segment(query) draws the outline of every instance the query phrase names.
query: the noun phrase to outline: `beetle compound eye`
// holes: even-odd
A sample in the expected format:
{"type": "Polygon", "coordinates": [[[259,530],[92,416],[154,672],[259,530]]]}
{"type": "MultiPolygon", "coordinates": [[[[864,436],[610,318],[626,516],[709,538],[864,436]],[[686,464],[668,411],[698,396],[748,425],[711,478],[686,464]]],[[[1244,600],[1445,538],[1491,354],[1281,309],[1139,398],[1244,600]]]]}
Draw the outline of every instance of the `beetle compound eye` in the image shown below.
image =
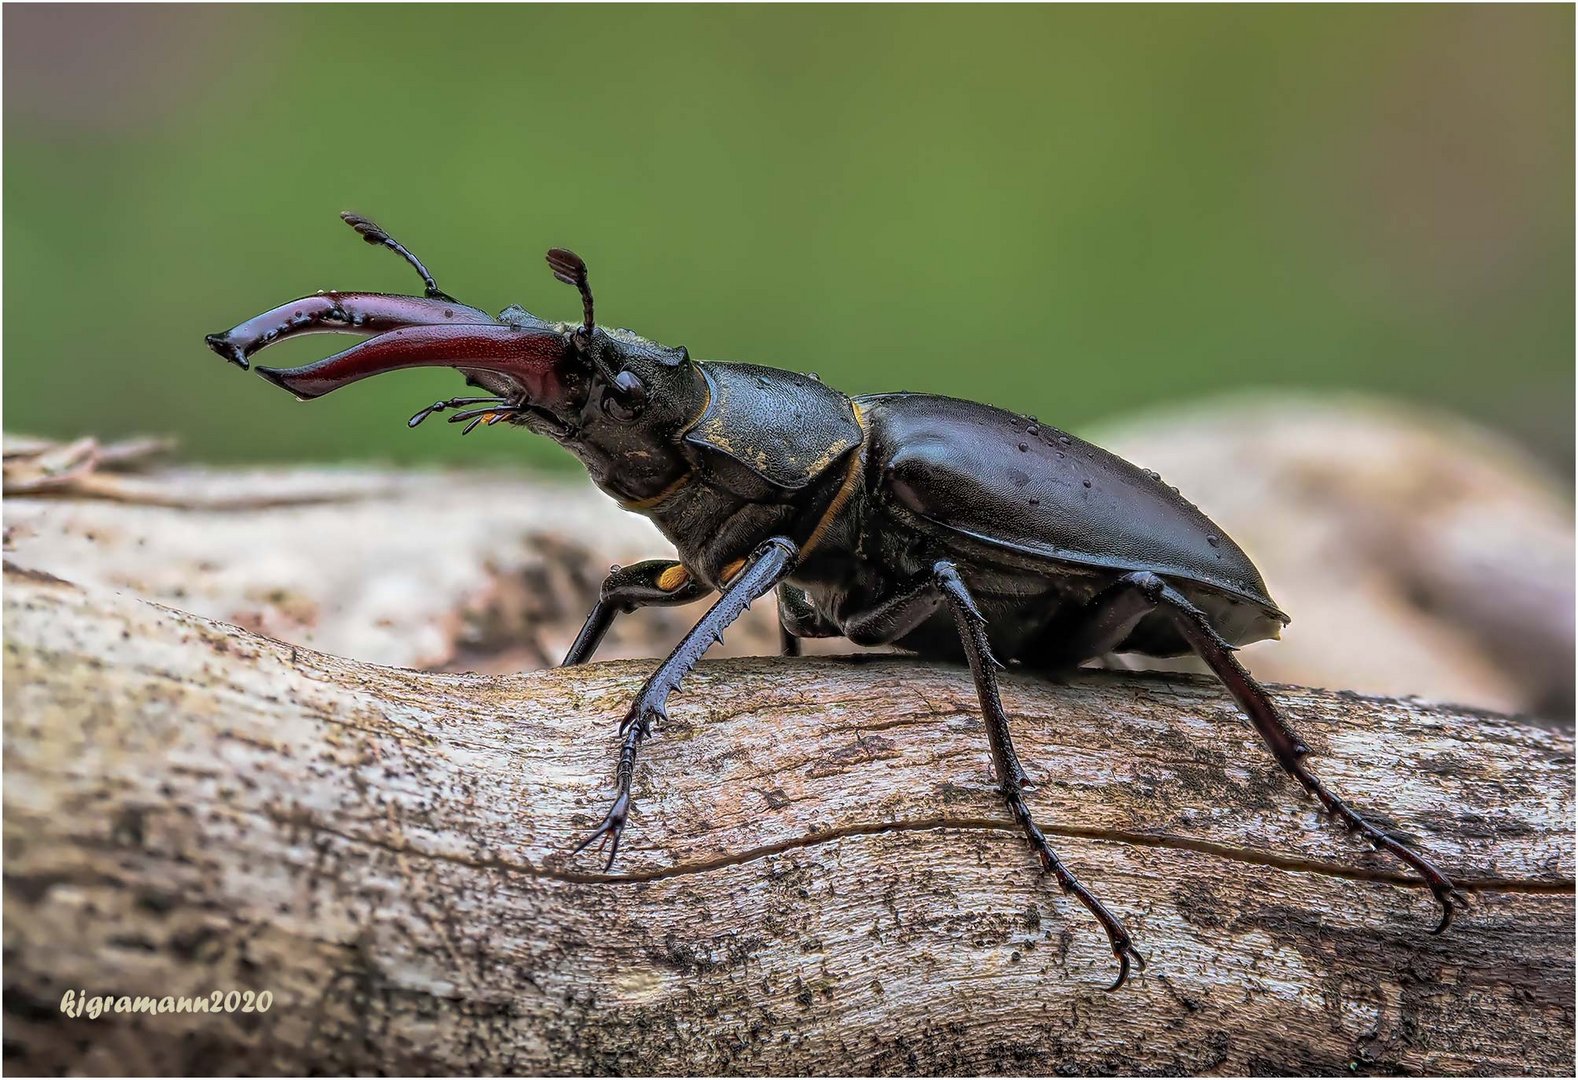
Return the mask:
{"type": "Polygon", "coordinates": [[[621,424],[631,422],[642,412],[647,400],[645,388],[639,377],[629,370],[623,370],[615,377],[613,386],[605,391],[600,404],[605,415],[621,424]]]}

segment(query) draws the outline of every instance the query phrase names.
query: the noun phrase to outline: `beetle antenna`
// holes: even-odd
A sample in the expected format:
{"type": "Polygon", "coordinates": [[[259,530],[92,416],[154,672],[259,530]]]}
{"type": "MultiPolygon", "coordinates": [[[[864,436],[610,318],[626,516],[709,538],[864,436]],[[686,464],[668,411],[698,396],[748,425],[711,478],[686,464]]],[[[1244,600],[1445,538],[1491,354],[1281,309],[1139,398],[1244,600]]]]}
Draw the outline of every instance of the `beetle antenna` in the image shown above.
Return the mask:
{"type": "Polygon", "coordinates": [[[456,302],[438,287],[435,280],[425,266],[413,253],[374,222],[351,211],[345,211],[339,216],[369,244],[387,247],[399,255],[416,270],[423,280],[426,297],[456,302]]]}
{"type": "Polygon", "coordinates": [[[593,297],[589,284],[588,269],[583,259],[568,249],[552,248],[547,252],[546,259],[556,279],[563,283],[577,287],[583,303],[584,321],[582,333],[589,337],[594,326],[594,306],[593,297]]]}
{"type": "Polygon", "coordinates": [[[620,373],[614,371],[599,353],[591,348],[591,336],[594,325],[594,304],[587,267],[583,259],[568,249],[552,248],[547,252],[546,259],[556,279],[578,289],[583,303],[584,322],[574,335],[582,354],[587,357],[609,385],[624,392],[624,386],[619,377],[620,373]]]}

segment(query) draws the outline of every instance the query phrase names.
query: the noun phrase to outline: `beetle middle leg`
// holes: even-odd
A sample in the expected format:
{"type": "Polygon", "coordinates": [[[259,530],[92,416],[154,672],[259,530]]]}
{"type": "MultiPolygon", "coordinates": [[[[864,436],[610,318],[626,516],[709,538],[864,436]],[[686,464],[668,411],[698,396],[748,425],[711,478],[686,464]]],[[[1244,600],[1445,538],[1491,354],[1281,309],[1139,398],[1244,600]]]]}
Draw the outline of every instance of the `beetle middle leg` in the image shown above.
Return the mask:
{"type": "Polygon", "coordinates": [[[1142,972],[1146,962],[1135,949],[1126,928],[1060,861],[1031,815],[1022,794],[1023,771],[1015,754],[996,679],[997,662],[991,654],[984,618],[954,564],[946,560],[934,564],[932,588],[950,607],[973,675],[984,717],[994,766],[1005,801],[1040,858],[1046,871],[1052,873],[1065,893],[1072,893],[1103,927],[1121,970],[1109,990],[1119,989],[1129,977],[1131,958],[1142,972]]]}
{"type": "MultiPolygon", "coordinates": [[[[604,869],[612,866],[629,813],[634,767],[639,744],[650,734],[653,723],[666,719],[667,699],[712,644],[722,640],[722,634],[754,601],[772,590],[793,571],[798,554],[797,546],[786,538],[774,537],[761,544],[724,589],[720,597],[643,685],[619,727],[623,738],[616,774],[616,799],[601,824],[571,852],[579,852],[597,840],[600,849],[612,841],[604,869]]],[[[589,619],[582,636],[594,633],[593,619],[589,619]]]]}
{"type": "Polygon", "coordinates": [[[778,585],[777,593],[780,639],[780,654],[784,656],[800,656],[800,638],[814,638],[837,637],[841,634],[840,629],[826,620],[815,608],[805,590],[787,583],[778,585]]]}
{"type": "Polygon", "coordinates": [[[1447,875],[1419,853],[1379,828],[1334,794],[1301,763],[1309,748],[1287,724],[1266,691],[1233,656],[1234,649],[1212,627],[1206,614],[1155,574],[1142,571],[1126,575],[1092,600],[1081,623],[1061,646],[1070,660],[1106,654],[1122,642],[1142,617],[1159,608],[1167,613],[1190,646],[1211,668],[1243,710],[1281,767],[1322,804],[1327,813],[1369,841],[1376,849],[1387,851],[1421,875],[1442,909],[1441,919],[1433,933],[1442,933],[1458,911],[1469,903],[1447,875]]]}
{"type": "Polygon", "coordinates": [[[599,598],[560,666],[571,666],[589,662],[617,615],[630,613],[640,608],[651,606],[674,606],[693,602],[708,594],[711,589],[690,575],[680,563],[669,560],[651,560],[621,568],[615,568],[602,583],[599,598]]]}

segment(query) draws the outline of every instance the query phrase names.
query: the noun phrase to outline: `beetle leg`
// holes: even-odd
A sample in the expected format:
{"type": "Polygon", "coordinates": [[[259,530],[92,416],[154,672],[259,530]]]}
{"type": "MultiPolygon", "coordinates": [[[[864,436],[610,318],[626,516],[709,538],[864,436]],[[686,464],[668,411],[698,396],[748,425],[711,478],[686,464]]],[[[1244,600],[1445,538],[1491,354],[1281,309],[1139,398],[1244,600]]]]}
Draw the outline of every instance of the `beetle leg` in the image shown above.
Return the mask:
{"type": "Polygon", "coordinates": [[[1022,794],[1019,768],[1000,695],[983,616],[953,563],[945,560],[933,566],[934,586],[951,608],[975,682],[986,726],[994,767],[1005,801],[1042,861],[1045,870],[1053,874],[1065,893],[1072,893],[1103,927],[1120,968],[1118,977],[1109,990],[1117,990],[1129,979],[1131,958],[1142,972],[1146,965],[1143,957],[1135,950],[1131,938],[1122,923],[1103,906],[1062,863],[1031,816],[1022,794]]]}
{"type": "Polygon", "coordinates": [[[815,609],[805,591],[795,586],[784,583],[777,588],[781,656],[800,656],[799,639],[807,637],[839,637],[840,631],[825,621],[815,609]]]}
{"type": "Polygon", "coordinates": [[[668,560],[650,560],[624,568],[614,567],[601,586],[599,598],[560,666],[571,666],[589,662],[617,615],[626,614],[647,606],[677,606],[698,600],[711,590],[687,572],[681,563],[668,560]]]}
{"type": "Polygon", "coordinates": [[[653,723],[665,719],[667,699],[714,641],[722,641],[722,632],[749,607],[750,603],[769,592],[793,570],[799,549],[786,538],[774,537],[757,548],[747,565],[733,577],[716,602],[687,634],[643,686],[621,724],[622,744],[616,772],[616,800],[600,825],[573,850],[578,853],[596,840],[600,849],[612,842],[604,869],[612,865],[628,817],[635,759],[640,743],[650,734],[653,723]]]}
{"type": "MultiPolygon", "coordinates": [[[[1046,661],[1052,668],[1075,667],[1082,661],[1108,655],[1125,641],[1137,625],[1163,602],[1165,584],[1155,574],[1140,572],[1125,575],[1093,597],[1085,607],[1072,610],[1066,617],[1059,618],[1041,638],[1048,645],[1046,661]]],[[[1259,696],[1253,710],[1258,728],[1279,759],[1303,757],[1309,750],[1303,739],[1290,727],[1241,666],[1236,677],[1247,681],[1259,696]]],[[[1201,624],[1222,649],[1229,653],[1233,650],[1205,623],[1201,624]]],[[[1205,617],[1179,594],[1175,594],[1198,620],[1205,617]]],[[[1237,699],[1240,690],[1229,688],[1237,699]]]]}
{"type": "Polygon", "coordinates": [[[857,645],[868,646],[887,644],[904,637],[931,617],[945,600],[931,576],[914,586],[847,619],[841,627],[844,636],[857,645]]]}
{"type": "Polygon", "coordinates": [[[1331,792],[1300,760],[1309,752],[1302,739],[1285,722],[1268,694],[1233,655],[1233,648],[1214,631],[1207,616],[1184,596],[1152,572],[1139,572],[1127,575],[1092,604],[1088,645],[1107,642],[1107,650],[1120,643],[1141,615],[1159,607],[1168,613],[1191,648],[1209,665],[1245,713],[1282,768],[1319,801],[1328,814],[1368,840],[1376,849],[1387,851],[1421,875],[1442,909],[1441,919],[1433,933],[1442,933],[1450,924],[1457,910],[1468,907],[1467,897],[1455,887],[1451,879],[1426,858],[1376,826],[1331,792]]]}
{"type": "MultiPolygon", "coordinates": [[[[937,585],[935,568],[933,573],[919,583],[848,618],[840,629],[848,640],[860,646],[887,645],[904,638],[932,617],[946,598],[937,585]]],[[[1009,742],[1007,746],[1007,762],[1016,784],[1029,787],[1031,781],[1009,742]]],[[[995,669],[1004,667],[987,651],[986,658],[995,669]]]]}

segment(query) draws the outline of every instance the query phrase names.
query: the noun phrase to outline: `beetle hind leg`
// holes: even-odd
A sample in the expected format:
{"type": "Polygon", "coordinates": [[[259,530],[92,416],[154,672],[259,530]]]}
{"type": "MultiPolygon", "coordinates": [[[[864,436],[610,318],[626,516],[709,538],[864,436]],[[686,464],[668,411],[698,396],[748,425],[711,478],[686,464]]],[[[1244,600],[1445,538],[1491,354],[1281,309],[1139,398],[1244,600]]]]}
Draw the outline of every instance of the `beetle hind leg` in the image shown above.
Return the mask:
{"type": "Polygon", "coordinates": [[[998,665],[992,655],[985,629],[986,621],[953,563],[944,560],[933,566],[932,595],[940,595],[951,609],[976,685],[985,721],[995,771],[1007,806],[1040,858],[1045,872],[1052,873],[1065,893],[1074,895],[1102,926],[1119,966],[1119,974],[1108,990],[1117,990],[1130,978],[1131,962],[1143,972],[1146,960],[1135,950],[1132,939],[1123,924],[1062,864],[1031,815],[1023,797],[1022,780],[1024,774],[1014,750],[994,671],[998,665]]]}
{"type": "Polygon", "coordinates": [[[1468,900],[1447,875],[1414,849],[1376,826],[1329,790],[1302,762],[1309,749],[1300,736],[1289,727],[1269,695],[1234,656],[1234,648],[1215,631],[1205,613],[1154,573],[1139,572],[1126,575],[1091,602],[1083,619],[1063,646],[1067,657],[1099,656],[1119,646],[1142,617],[1159,608],[1167,613],[1195,653],[1206,662],[1235,699],[1282,768],[1319,801],[1326,813],[1369,841],[1376,849],[1388,852],[1419,874],[1442,909],[1441,918],[1433,933],[1444,932],[1458,910],[1467,909],[1468,900]]]}

